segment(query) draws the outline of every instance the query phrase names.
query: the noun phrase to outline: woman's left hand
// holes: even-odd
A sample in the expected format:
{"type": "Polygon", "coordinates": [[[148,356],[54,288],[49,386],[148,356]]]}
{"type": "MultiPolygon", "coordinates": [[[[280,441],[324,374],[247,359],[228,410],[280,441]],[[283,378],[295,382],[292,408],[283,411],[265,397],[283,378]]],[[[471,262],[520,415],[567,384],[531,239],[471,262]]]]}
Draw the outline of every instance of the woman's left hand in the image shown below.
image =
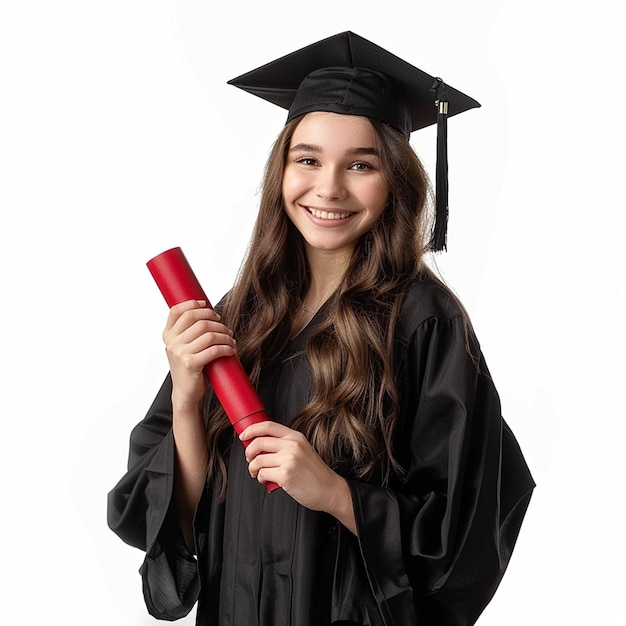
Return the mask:
{"type": "Polygon", "coordinates": [[[241,433],[240,440],[248,442],[245,453],[249,466],[250,475],[261,483],[274,482],[299,503],[309,509],[326,512],[334,516],[350,530],[356,533],[352,502],[349,488],[345,479],[331,469],[321,458],[303,434],[279,423],[270,421],[263,421],[250,426],[241,433]]]}

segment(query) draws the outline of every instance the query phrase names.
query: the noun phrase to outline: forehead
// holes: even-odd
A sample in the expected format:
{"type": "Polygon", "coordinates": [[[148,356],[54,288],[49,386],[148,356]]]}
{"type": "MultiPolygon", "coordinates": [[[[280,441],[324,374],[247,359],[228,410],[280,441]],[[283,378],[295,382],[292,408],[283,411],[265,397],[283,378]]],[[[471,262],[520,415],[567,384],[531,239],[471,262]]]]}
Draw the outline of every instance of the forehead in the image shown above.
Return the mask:
{"type": "Polygon", "coordinates": [[[291,146],[300,143],[307,143],[324,147],[367,148],[376,147],[378,143],[377,135],[371,122],[367,117],[326,112],[313,112],[305,115],[298,124],[291,139],[291,146]]]}

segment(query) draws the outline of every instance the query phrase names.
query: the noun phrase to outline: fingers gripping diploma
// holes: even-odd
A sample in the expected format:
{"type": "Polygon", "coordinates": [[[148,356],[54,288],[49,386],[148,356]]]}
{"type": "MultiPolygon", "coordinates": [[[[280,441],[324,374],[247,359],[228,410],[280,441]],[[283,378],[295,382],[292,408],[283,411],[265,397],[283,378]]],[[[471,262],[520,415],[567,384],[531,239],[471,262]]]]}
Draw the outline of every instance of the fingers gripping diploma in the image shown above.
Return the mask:
{"type": "Polygon", "coordinates": [[[235,354],[235,342],[232,331],[220,322],[220,316],[203,301],[189,300],[173,306],[170,310],[163,336],[173,382],[173,387],[179,400],[192,403],[200,401],[206,388],[206,382],[203,372],[204,367],[210,362],[221,357],[235,354]]]}
{"type": "Polygon", "coordinates": [[[278,423],[269,420],[251,425],[241,433],[240,439],[247,443],[245,453],[249,466],[250,475],[261,483],[275,482],[301,505],[313,510],[326,512],[334,516],[352,532],[356,534],[356,530],[351,497],[348,485],[345,479],[331,469],[318,454],[303,434],[278,423]]]}

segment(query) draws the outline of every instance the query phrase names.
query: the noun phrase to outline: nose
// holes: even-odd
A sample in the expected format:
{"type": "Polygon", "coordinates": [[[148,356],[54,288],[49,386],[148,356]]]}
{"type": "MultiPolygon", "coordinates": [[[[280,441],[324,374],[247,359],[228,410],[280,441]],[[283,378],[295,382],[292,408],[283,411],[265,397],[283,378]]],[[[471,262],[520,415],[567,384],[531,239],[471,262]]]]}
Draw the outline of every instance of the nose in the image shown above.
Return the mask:
{"type": "Polygon", "coordinates": [[[315,190],[316,195],[321,199],[328,200],[336,200],[344,198],[347,193],[342,173],[335,168],[327,167],[321,170],[318,177],[315,190]]]}

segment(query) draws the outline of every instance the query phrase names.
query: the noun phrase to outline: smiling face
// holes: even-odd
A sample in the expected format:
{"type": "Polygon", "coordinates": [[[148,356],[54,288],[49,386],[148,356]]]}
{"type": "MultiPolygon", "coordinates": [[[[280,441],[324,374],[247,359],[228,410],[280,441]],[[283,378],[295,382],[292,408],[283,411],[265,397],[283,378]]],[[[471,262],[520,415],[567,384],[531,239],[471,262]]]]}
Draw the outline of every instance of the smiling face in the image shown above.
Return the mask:
{"type": "Polygon", "coordinates": [[[384,210],[389,194],[389,190],[382,173],[376,132],[368,119],[364,117],[323,112],[314,112],[306,115],[297,126],[290,143],[283,175],[282,190],[285,211],[304,239],[308,256],[317,252],[338,254],[347,258],[351,253],[357,240],[368,231],[384,210]]]}

